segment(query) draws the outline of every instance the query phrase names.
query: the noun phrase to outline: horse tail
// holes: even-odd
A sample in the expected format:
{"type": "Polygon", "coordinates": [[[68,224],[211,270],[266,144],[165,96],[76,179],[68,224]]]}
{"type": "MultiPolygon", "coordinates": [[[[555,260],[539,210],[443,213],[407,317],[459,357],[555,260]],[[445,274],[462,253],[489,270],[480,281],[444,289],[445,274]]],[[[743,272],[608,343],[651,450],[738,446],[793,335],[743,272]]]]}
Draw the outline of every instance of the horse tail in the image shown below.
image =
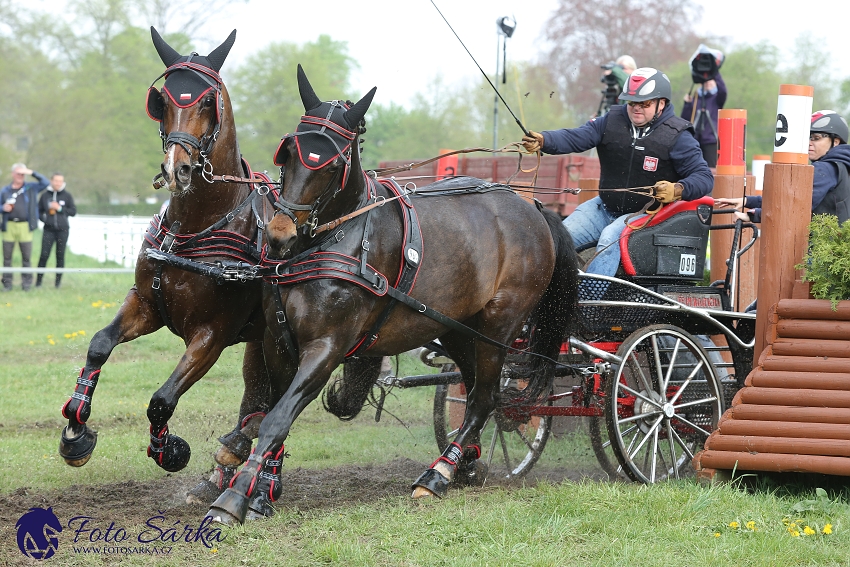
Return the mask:
{"type": "Polygon", "coordinates": [[[357,357],[346,359],[343,368],[343,375],[328,386],[324,393],[322,402],[325,410],[344,421],[352,420],[358,415],[364,406],[375,382],[380,372],[382,357],[357,357]]]}
{"type": "Polygon", "coordinates": [[[572,318],[578,304],[578,281],[579,259],[574,247],[572,238],[556,213],[547,209],[541,209],[553,239],[555,251],[555,265],[550,283],[532,313],[527,326],[531,334],[527,352],[535,354],[531,356],[524,355],[525,363],[519,365],[521,378],[527,385],[522,392],[523,401],[538,399],[543,394],[550,390],[554,376],[554,362],[558,357],[562,343],[568,332],[572,318]]]}

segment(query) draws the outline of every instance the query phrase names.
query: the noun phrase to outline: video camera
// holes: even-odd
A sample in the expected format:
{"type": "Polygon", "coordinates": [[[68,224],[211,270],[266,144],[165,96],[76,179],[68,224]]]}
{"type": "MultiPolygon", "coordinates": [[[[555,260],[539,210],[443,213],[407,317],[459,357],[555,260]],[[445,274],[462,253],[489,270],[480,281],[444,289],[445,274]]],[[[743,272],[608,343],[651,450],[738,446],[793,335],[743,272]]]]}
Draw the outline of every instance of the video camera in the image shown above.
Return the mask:
{"type": "MultiPolygon", "coordinates": [[[[599,81],[606,84],[606,88],[600,91],[602,94],[602,99],[595,115],[597,117],[607,113],[611,106],[615,104],[620,94],[620,86],[616,78],[613,73],[603,73],[599,81]]],[[[599,66],[604,70],[610,70],[619,65],[612,61],[599,66]]]]}
{"type": "Polygon", "coordinates": [[[703,44],[700,44],[696,51],[692,56],[690,61],[693,83],[702,84],[715,78],[725,59],[724,55],[721,51],[707,47],[703,44]]]}

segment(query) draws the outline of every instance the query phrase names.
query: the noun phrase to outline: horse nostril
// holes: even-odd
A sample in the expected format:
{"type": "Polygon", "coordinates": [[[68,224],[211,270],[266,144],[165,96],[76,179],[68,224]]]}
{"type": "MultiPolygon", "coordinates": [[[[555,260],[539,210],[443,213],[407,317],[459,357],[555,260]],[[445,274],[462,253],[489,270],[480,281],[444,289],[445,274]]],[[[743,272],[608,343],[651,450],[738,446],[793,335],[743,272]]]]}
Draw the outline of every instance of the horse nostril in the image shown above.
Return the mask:
{"type": "Polygon", "coordinates": [[[178,168],[177,173],[177,178],[181,184],[189,184],[191,177],[191,166],[187,165],[183,165],[178,168]]]}
{"type": "Polygon", "coordinates": [[[161,164],[161,171],[163,178],[166,182],[171,182],[171,176],[170,169],[166,168],[165,164],[161,164]]]}

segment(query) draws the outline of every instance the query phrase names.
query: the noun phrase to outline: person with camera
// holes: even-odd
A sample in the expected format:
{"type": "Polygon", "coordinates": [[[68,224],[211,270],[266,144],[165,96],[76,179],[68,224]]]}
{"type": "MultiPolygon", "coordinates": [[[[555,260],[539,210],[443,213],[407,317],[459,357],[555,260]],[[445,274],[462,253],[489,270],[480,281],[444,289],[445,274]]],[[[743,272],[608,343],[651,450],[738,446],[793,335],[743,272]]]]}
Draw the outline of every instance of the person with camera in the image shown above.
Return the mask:
{"type": "MultiPolygon", "coordinates": [[[[11,267],[15,242],[19,244],[23,267],[27,268],[31,266],[32,234],[38,227],[37,205],[38,193],[49,184],[49,180],[42,175],[29,169],[22,163],[15,163],[12,167],[12,182],[0,190],[0,200],[2,204],[2,219],[0,226],[2,233],[3,261],[4,268],[11,267]],[[26,175],[32,175],[38,182],[25,182],[26,175]]],[[[2,291],[12,291],[12,272],[4,272],[2,276],[2,291]]],[[[32,274],[24,273],[22,277],[22,289],[27,292],[32,286],[32,274]]]]}
{"type": "Polygon", "coordinates": [[[608,112],[611,106],[617,103],[618,97],[630,75],[636,68],[636,64],[633,58],[627,55],[623,55],[616,60],[600,66],[604,71],[600,81],[606,84],[606,89],[602,91],[602,97],[599,107],[596,112],[591,118],[598,117],[603,115],[608,112]]]}
{"type": "Polygon", "coordinates": [[[713,176],[694,137],[691,124],[676,115],[671,104],[672,90],[668,76],[653,68],[639,68],[631,74],[620,96],[627,105],[615,105],[602,117],[592,119],[578,128],[529,133],[521,141],[528,152],[542,151],[549,154],[567,154],[597,148],[601,168],[599,196],[579,205],[564,221],[579,251],[596,245],[597,252],[585,271],[614,277],[620,264],[619,239],[628,221],[642,222],[634,218],[654,207],[681,199],[695,200],[709,194],[713,187],[713,176]]]}
{"type": "MultiPolygon", "coordinates": [[[[64,176],[60,173],[53,173],[48,189],[41,193],[38,204],[39,218],[44,223],[40,258],[38,264],[39,269],[45,267],[54,243],[56,247],[56,268],[64,268],[65,249],[69,235],[69,222],[68,218],[76,214],[76,209],[72,195],[67,191],[64,176]]],[[[44,273],[39,271],[36,278],[36,287],[41,287],[44,273]]],[[[55,287],[60,288],[62,273],[56,273],[55,287]]]]}
{"type": "MultiPolygon", "coordinates": [[[[837,216],[840,224],[850,218],[850,146],[847,141],[850,136],[850,129],[845,119],[833,110],[821,110],[812,114],[811,121],[808,154],[814,169],[812,200],[812,214],[828,214],[837,216]]],[[[736,217],[746,221],[761,222],[762,196],[749,196],[741,198],[725,198],[715,199],[715,206],[722,207],[732,206],[739,210],[735,212],[736,217]]]]}
{"type": "Polygon", "coordinates": [[[721,75],[718,71],[712,79],[707,80],[698,87],[694,96],[689,93],[684,96],[684,103],[681,116],[694,124],[695,136],[701,147],[704,158],[710,167],[716,167],[717,157],[717,129],[719,109],[724,107],[727,97],[727,88],[721,75]]]}

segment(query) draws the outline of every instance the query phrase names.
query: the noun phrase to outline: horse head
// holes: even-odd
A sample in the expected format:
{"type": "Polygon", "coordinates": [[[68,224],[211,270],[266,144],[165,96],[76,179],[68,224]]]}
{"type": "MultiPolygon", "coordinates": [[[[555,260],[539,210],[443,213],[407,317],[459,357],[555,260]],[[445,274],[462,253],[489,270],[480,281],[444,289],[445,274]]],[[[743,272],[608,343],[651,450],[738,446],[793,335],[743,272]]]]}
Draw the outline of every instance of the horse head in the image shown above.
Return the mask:
{"type": "Polygon", "coordinates": [[[288,134],[282,139],[274,157],[275,164],[281,167],[281,194],[276,206],[279,210],[267,227],[270,258],[281,258],[292,249],[297,239],[302,239],[304,249],[315,236],[314,231],[318,224],[332,220],[354,210],[364,196],[365,182],[360,162],[359,141],[363,119],[376,92],[376,86],[355,104],[336,100],[322,102],[315,93],[302,68],[299,64],[297,74],[299,90],[305,112],[294,134],[288,134]]]}
{"type": "MultiPolygon", "coordinates": [[[[159,122],[165,157],[161,166],[161,179],[154,183],[155,188],[166,187],[174,194],[186,193],[193,188],[193,173],[197,170],[209,184],[218,159],[212,154],[215,147],[227,146],[238,155],[235,130],[229,96],[218,73],[235,40],[235,29],[225,41],[206,56],[201,56],[194,52],[184,57],[166,43],[157,31],[151,26],[151,34],[154,45],[167,70],[153,82],[164,76],[165,81],[160,92],[152,83],[147,96],[147,111],[150,118],[159,122]]],[[[222,154],[219,159],[226,159],[222,154]]]]}

